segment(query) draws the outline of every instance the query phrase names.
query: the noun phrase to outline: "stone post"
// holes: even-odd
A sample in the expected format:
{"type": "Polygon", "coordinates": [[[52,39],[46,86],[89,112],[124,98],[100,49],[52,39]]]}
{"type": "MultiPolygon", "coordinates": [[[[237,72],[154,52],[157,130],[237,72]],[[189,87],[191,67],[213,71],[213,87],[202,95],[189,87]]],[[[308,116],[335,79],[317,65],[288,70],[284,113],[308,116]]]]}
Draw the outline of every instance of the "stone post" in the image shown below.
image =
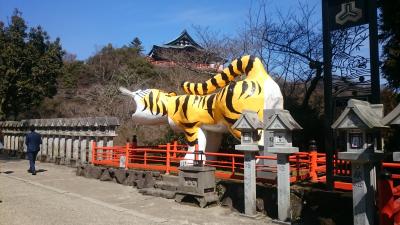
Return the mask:
{"type": "Polygon", "coordinates": [[[72,138],[69,134],[66,138],[66,161],[65,159],[66,164],[69,164],[69,162],[72,157],[72,138]]]}
{"type": "Polygon", "coordinates": [[[256,180],[255,157],[255,153],[259,151],[258,143],[257,142],[259,138],[258,129],[262,129],[263,125],[261,121],[259,121],[258,115],[256,112],[250,111],[245,110],[239,119],[233,124],[232,129],[236,129],[241,131],[241,144],[235,146],[235,150],[244,151],[244,189],[245,215],[252,217],[256,216],[256,180]]]}
{"type": "Polygon", "coordinates": [[[78,136],[76,137],[74,137],[73,141],[72,154],[72,158],[76,160],[78,160],[79,156],[79,149],[80,137],[78,136]]]}
{"type": "Polygon", "coordinates": [[[245,176],[244,182],[245,204],[245,214],[250,216],[254,216],[256,213],[256,180],[255,159],[255,152],[250,152],[246,151],[244,154],[244,178],[245,176]]]}
{"type": "Polygon", "coordinates": [[[290,209],[290,172],[289,155],[298,151],[298,147],[292,147],[292,131],[302,129],[300,125],[296,122],[287,110],[275,109],[269,109],[264,111],[264,115],[266,120],[265,128],[265,132],[269,134],[270,136],[268,143],[264,146],[265,150],[270,153],[275,153],[277,156],[277,181],[278,203],[278,217],[281,222],[286,222],[291,220],[290,209]]]}
{"type": "Polygon", "coordinates": [[[80,142],[80,162],[83,164],[88,162],[87,159],[88,145],[87,138],[85,137],[81,137],[80,142]]]}
{"type": "Polygon", "coordinates": [[[382,158],[383,158],[383,153],[370,153],[364,152],[360,153],[356,152],[339,152],[339,159],[346,160],[350,160],[352,165],[352,175],[353,197],[353,211],[354,225],[370,225],[374,224],[374,215],[375,211],[374,202],[374,196],[375,194],[373,181],[376,180],[374,169],[374,164],[382,158]]]}

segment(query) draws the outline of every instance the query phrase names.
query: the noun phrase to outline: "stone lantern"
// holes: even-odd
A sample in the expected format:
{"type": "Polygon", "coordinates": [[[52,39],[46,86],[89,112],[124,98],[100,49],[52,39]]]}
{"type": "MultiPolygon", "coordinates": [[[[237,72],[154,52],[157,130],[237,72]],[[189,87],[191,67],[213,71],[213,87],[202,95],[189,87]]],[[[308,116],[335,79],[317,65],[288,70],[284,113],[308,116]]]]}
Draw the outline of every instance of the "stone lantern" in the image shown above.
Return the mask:
{"type": "Polygon", "coordinates": [[[299,130],[303,128],[294,120],[289,111],[285,110],[277,109],[271,109],[267,111],[266,115],[267,117],[267,122],[264,128],[266,130],[268,138],[267,151],[271,153],[284,153],[288,154],[298,152],[298,148],[292,146],[292,134],[294,130],[299,130]]]}
{"type": "Polygon", "coordinates": [[[256,112],[247,110],[244,110],[244,111],[241,117],[233,124],[232,129],[236,129],[240,131],[241,131],[241,144],[235,146],[235,150],[246,151],[259,151],[258,142],[260,138],[260,136],[257,131],[263,128],[263,123],[260,121],[256,112]]]}
{"type": "Polygon", "coordinates": [[[383,104],[371,104],[365,101],[350,99],[346,108],[332,126],[333,129],[341,130],[346,133],[347,148],[345,152],[339,152],[338,157],[339,159],[351,161],[352,169],[353,201],[354,225],[373,224],[374,206],[374,188],[376,184],[375,164],[383,158],[383,151],[377,151],[379,138],[378,134],[381,129],[387,127],[382,123],[383,111],[383,104]]]}
{"type": "Polygon", "coordinates": [[[260,138],[258,134],[258,130],[263,128],[263,123],[259,120],[258,115],[255,111],[250,111],[244,110],[240,118],[233,124],[232,129],[236,129],[241,131],[241,144],[235,146],[235,150],[244,151],[244,177],[245,211],[245,215],[253,217],[256,216],[256,181],[255,158],[255,153],[259,151],[258,142],[260,138]]]}
{"type": "Polygon", "coordinates": [[[264,129],[266,130],[267,141],[265,149],[269,153],[273,153],[277,155],[277,178],[278,200],[278,217],[280,221],[285,222],[290,221],[290,172],[289,155],[293,153],[298,152],[298,148],[292,146],[292,131],[302,129],[302,127],[294,120],[289,111],[281,109],[269,109],[264,111],[265,112],[266,122],[264,129]]]}

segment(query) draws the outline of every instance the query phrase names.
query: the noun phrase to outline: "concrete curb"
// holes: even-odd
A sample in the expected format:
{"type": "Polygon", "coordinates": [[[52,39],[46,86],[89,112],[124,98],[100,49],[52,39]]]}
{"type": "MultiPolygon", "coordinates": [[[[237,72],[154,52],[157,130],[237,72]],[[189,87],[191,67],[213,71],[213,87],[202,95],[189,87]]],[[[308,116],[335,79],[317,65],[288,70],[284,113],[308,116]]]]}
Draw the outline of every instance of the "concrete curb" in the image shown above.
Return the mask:
{"type": "Polygon", "coordinates": [[[182,224],[178,221],[174,221],[157,217],[149,215],[128,209],[110,204],[96,199],[80,195],[80,194],[73,193],[63,190],[49,186],[41,184],[40,183],[21,178],[11,175],[9,175],[1,173],[1,176],[13,179],[33,185],[44,189],[52,191],[56,193],[74,197],[87,201],[94,204],[99,205],[112,210],[133,215],[133,216],[145,219],[150,220],[156,223],[161,223],[172,222],[175,224],[182,224]]]}

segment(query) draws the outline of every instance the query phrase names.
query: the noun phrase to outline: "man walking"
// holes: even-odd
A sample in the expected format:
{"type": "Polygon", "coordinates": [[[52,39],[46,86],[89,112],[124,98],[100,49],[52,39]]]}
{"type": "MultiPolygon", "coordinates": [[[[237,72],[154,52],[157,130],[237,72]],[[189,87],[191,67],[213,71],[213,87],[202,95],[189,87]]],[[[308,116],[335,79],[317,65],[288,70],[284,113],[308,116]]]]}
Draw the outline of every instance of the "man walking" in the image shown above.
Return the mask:
{"type": "Polygon", "coordinates": [[[35,161],[38,153],[40,149],[40,145],[42,144],[41,136],[39,133],[35,132],[35,128],[31,126],[30,130],[31,132],[26,135],[26,141],[27,151],[30,167],[28,171],[29,172],[33,174],[31,175],[36,175],[35,165],[35,161]]]}

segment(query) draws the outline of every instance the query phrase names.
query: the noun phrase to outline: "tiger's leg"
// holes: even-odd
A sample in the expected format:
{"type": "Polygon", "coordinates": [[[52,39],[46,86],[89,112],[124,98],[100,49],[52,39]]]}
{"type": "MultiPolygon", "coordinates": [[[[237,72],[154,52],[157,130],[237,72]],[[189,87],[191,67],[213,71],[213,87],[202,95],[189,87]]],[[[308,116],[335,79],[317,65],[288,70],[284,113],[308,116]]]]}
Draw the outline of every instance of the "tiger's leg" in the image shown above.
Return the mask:
{"type": "Polygon", "coordinates": [[[195,145],[198,144],[199,155],[198,158],[199,159],[205,160],[204,149],[205,151],[206,143],[206,138],[205,134],[203,130],[199,128],[193,128],[195,129],[186,130],[185,135],[189,145],[188,152],[185,156],[185,160],[194,160],[195,158],[195,145]]]}
{"type": "MultiPolygon", "coordinates": [[[[210,153],[217,153],[221,144],[222,138],[223,133],[214,132],[210,131],[206,131],[206,135],[207,143],[206,145],[205,152],[210,153]]],[[[208,157],[207,155],[207,160],[215,160],[218,158],[215,156],[209,155],[208,157]]]]}

